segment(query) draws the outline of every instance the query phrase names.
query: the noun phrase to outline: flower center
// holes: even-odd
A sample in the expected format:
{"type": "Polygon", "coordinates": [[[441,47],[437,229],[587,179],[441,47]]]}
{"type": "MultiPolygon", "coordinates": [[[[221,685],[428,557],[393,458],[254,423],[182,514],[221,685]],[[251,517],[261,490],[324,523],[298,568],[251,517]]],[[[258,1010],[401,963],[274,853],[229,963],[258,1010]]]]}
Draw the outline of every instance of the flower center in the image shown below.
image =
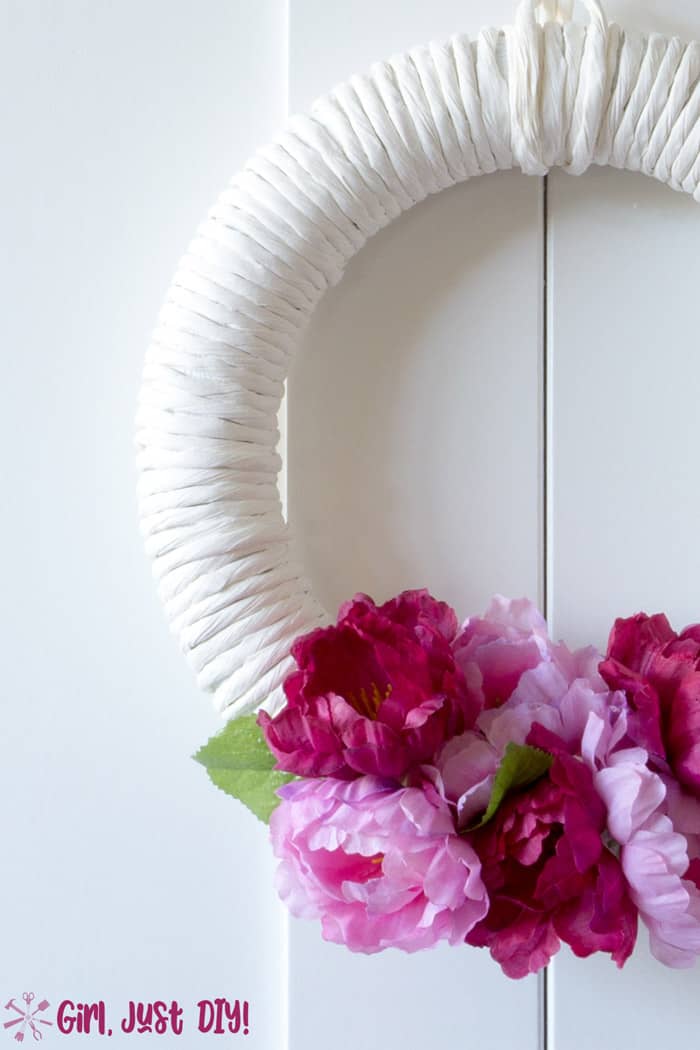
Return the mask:
{"type": "Polygon", "coordinates": [[[373,855],[346,853],[339,848],[334,850],[321,849],[314,852],[314,869],[335,886],[345,882],[364,884],[374,880],[379,879],[383,876],[382,864],[384,859],[384,854],[380,852],[373,855]]]}
{"type": "Polygon", "coordinates": [[[362,687],[359,692],[359,697],[353,692],[348,693],[346,698],[353,708],[360,714],[372,720],[376,720],[379,708],[382,702],[390,696],[393,688],[391,684],[386,685],[384,693],[381,692],[376,682],[372,682],[369,689],[362,687]]]}

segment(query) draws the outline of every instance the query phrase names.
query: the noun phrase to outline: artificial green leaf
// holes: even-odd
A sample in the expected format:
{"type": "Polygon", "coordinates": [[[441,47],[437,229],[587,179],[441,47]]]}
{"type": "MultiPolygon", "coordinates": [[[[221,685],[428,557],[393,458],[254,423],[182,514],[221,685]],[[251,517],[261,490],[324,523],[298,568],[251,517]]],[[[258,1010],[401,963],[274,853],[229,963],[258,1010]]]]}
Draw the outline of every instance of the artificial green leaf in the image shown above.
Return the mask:
{"type": "Polygon", "coordinates": [[[197,753],[194,758],[209,769],[244,770],[252,770],[265,771],[274,769],[275,758],[268,748],[257,722],[255,713],[238,717],[228,722],[224,729],[209,740],[197,753]]]}
{"type": "Polygon", "coordinates": [[[193,757],[205,767],[212,782],[221,790],[243,802],[260,820],[267,823],[279,800],[275,793],[276,789],[294,779],[293,775],[276,770],[274,757],[267,747],[254,715],[240,717],[228,723],[224,729],[213,737],[193,757]]]}
{"type": "Polygon", "coordinates": [[[507,746],[495,777],[488,805],[482,817],[470,830],[481,827],[493,818],[508,794],[520,788],[526,787],[542,777],[549,769],[554,758],[543,750],[527,745],[519,745],[511,742],[507,746]]]}
{"type": "Polygon", "coordinates": [[[272,813],[279,804],[280,800],[275,793],[277,788],[295,779],[294,775],[273,770],[266,772],[251,770],[208,769],[207,771],[211,780],[218,788],[241,801],[258,819],[267,824],[272,813]]]}

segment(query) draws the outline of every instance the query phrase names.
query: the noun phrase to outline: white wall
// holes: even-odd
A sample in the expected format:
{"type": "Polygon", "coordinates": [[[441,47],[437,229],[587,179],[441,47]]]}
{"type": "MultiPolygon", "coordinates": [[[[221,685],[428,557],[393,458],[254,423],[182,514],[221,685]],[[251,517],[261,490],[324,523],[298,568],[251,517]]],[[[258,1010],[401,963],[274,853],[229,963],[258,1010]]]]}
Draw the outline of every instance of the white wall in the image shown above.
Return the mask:
{"type": "Polygon", "coordinates": [[[0,730],[1,867],[0,1004],[28,989],[50,999],[105,1000],[121,1011],[129,998],[178,998],[184,1006],[222,994],[251,1000],[253,1030],[247,1045],[265,1050],[281,1046],[278,973],[282,919],[270,890],[272,871],[265,831],[231,800],[213,789],[190,755],[219,725],[208,699],[198,694],[162,616],[137,528],[133,420],[145,347],[176,263],[217,192],[253,149],[273,135],[286,109],[284,6],[282,0],[200,0],[197,4],[158,0],[1,0],[0,5],[0,104],[2,224],[0,342],[3,358],[0,423],[2,458],[2,726],[0,730]]]}

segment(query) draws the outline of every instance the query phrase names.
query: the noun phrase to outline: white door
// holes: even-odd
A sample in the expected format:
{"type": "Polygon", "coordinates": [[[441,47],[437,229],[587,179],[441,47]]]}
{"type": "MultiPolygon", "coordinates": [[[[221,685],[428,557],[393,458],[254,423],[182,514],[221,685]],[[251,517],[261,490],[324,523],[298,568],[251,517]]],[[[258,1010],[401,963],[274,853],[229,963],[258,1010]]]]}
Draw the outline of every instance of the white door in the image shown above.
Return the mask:
{"type": "MultiPolygon", "coordinates": [[[[417,955],[354,956],[321,940],[317,926],[285,919],[273,893],[273,864],[264,827],[210,785],[188,756],[219,726],[166,633],[138,537],[131,444],[134,408],[144,349],[170,275],[198,220],[230,173],[282,120],[284,50],[289,52],[289,108],[302,110],[331,85],[408,46],[511,21],[516,0],[286,0],[148,0],[0,1],[5,245],[0,343],[6,352],[0,419],[6,508],[2,519],[4,680],[0,764],[3,852],[0,870],[0,1009],[4,1026],[26,990],[50,1001],[105,1002],[115,1031],[109,1047],[135,1043],[118,1025],[129,1000],[177,999],[185,1008],[185,1037],[158,1035],[160,1047],[212,1044],[213,1036],[196,1030],[196,1002],[222,995],[251,1001],[251,1050],[652,1050],[697,1044],[699,971],[671,972],[650,960],[642,931],[638,951],[621,974],[607,959],[575,960],[563,950],[545,978],[509,983],[484,951],[453,948],[417,955]]],[[[598,169],[577,180],[556,172],[547,182],[510,173],[474,181],[423,203],[367,245],[319,308],[289,386],[289,503],[313,583],[329,609],[360,589],[380,597],[423,584],[465,612],[482,610],[492,593],[528,594],[547,607],[554,633],[574,644],[604,639],[615,614],[665,609],[678,626],[700,618],[698,448],[700,207],[643,178],[598,169]]],[[[607,13],[630,27],[700,39],[698,0],[610,0],[607,13]]],[[[0,1029],[8,1047],[17,1028],[0,1029]]],[[[44,1045],[63,1039],[53,1027],[44,1045]]]]}

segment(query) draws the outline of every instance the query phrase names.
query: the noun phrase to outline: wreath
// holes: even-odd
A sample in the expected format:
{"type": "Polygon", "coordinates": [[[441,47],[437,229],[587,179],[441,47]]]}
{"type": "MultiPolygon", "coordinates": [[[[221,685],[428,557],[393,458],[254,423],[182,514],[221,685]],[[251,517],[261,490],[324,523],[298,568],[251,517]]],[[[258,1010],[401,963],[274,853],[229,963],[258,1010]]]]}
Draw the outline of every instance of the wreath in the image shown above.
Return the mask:
{"type": "Polygon", "coordinates": [[[138,418],[141,518],[167,614],[199,678],[229,722],[197,755],[217,786],[244,801],[270,828],[280,894],[295,915],[321,920],[323,936],[357,951],[420,950],[442,941],[486,947],[508,976],[518,978],[542,969],[565,941],[579,957],[605,951],[621,967],[632,952],[641,918],[656,958],[670,967],[688,967],[700,953],[700,625],[676,633],[664,615],[639,614],[614,623],[605,656],[592,648],[574,652],[550,639],[545,621],[529,601],[495,598],[486,613],[460,622],[454,610],[425,591],[408,591],[381,605],[357,594],[330,624],[303,573],[279,499],[278,413],[289,363],[314,308],[369,237],[425,197],[471,177],[513,167],[540,176],[556,165],[575,175],[598,163],[645,173],[700,200],[700,44],[630,34],[607,21],[597,0],[587,0],[589,24],[572,22],[572,0],[522,0],[513,26],[412,50],[335,89],[255,155],[221,195],[180,263],[147,354],[138,418]]]}

